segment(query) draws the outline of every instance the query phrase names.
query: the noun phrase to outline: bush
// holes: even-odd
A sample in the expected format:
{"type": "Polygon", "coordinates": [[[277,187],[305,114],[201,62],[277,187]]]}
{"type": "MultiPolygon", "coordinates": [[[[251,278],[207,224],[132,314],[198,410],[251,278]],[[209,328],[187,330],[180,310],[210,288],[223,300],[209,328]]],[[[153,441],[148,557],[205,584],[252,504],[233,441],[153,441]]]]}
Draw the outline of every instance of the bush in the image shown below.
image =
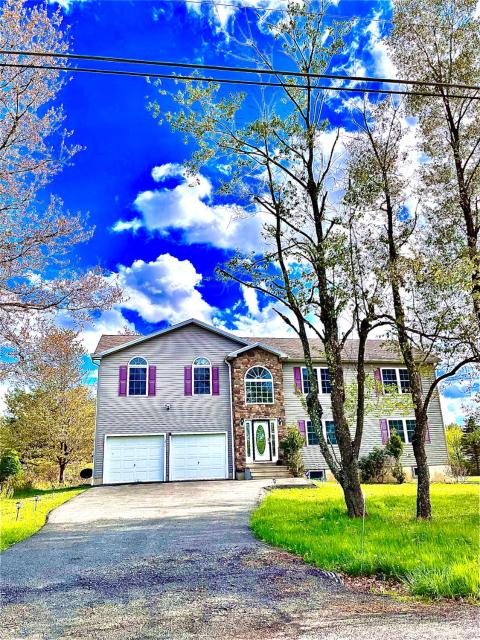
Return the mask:
{"type": "Polygon", "coordinates": [[[22,469],[20,461],[17,452],[12,449],[5,449],[0,458],[0,484],[3,491],[4,488],[8,489],[13,479],[21,473],[22,469]]]}
{"type": "Polygon", "coordinates": [[[389,457],[385,449],[375,447],[370,453],[360,458],[358,465],[360,470],[362,483],[384,483],[389,457]]]}
{"type": "Polygon", "coordinates": [[[305,443],[305,441],[295,426],[288,427],[286,436],[280,441],[280,447],[283,451],[285,456],[286,464],[291,473],[296,477],[301,477],[304,473],[304,468],[303,459],[301,454],[301,450],[305,443]]]}
{"type": "Polygon", "coordinates": [[[400,485],[405,482],[406,476],[400,460],[404,450],[404,444],[397,432],[393,431],[390,436],[385,448],[385,452],[391,459],[391,473],[400,485]]]}

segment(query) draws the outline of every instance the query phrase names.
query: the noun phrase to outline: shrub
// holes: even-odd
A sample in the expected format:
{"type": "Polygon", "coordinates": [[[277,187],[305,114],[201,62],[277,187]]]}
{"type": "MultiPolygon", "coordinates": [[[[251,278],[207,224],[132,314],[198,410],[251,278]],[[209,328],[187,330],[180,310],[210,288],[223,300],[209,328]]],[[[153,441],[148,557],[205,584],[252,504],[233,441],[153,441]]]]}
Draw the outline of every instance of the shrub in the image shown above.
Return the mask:
{"type": "Polygon", "coordinates": [[[393,431],[390,436],[385,448],[385,452],[391,458],[391,473],[400,485],[405,482],[406,476],[400,460],[404,450],[404,444],[397,432],[393,431]]]}
{"type": "Polygon", "coordinates": [[[303,459],[301,454],[301,450],[305,443],[305,441],[295,426],[289,426],[286,435],[280,442],[280,447],[284,453],[287,467],[295,477],[301,477],[304,473],[304,468],[303,459]]]}
{"type": "Polygon", "coordinates": [[[21,473],[22,467],[17,452],[12,449],[5,449],[0,458],[0,484],[3,491],[4,487],[8,490],[10,484],[13,479],[21,473]]]}
{"type": "Polygon", "coordinates": [[[358,465],[360,470],[362,482],[367,483],[384,483],[389,457],[385,449],[375,447],[370,453],[360,458],[358,465]]]}

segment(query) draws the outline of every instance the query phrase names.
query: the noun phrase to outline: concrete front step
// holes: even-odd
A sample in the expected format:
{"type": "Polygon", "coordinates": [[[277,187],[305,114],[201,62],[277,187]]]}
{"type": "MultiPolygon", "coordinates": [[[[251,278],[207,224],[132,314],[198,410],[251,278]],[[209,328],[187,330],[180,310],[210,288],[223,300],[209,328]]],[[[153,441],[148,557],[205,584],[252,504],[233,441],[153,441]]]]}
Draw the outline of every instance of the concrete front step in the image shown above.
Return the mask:
{"type": "Polygon", "coordinates": [[[289,470],[285,466],[268,463],[253,463],[248,466],[251,473],[253,479],[276,479],[291,478],[289,470]]]}

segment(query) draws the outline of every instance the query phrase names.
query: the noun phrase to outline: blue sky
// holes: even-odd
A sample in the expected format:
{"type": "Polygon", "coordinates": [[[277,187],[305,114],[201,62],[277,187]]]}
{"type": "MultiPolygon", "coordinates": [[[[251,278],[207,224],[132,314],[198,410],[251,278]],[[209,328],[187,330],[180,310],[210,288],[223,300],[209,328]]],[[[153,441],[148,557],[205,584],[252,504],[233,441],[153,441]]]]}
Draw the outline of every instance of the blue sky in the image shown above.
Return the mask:
{"type": "MultiPolygon", "coordinates": [[[[76,157],[73,166],[68,168],[51,183],[48,190],[62,197],[68,210],[86,212],[96,229],[93,239],[79,249],[80,262],[85,267],[97,264],[118,275],[129,299],[124,305],[102,315],[85,334],[86,346],[92,350],[100,332],[115,333],[126,324],[144,332],[194,316],[244,334],[285,334],[285,328],[267,301],[259,301],[253,293],[244,293],[238,286],[221,283],[213,277],[215,267],[229,257],[236,246],[255,247],[261,222],[238,220],[234,205],[215,196],[215,186],[224,169],[205,171],[193,181],[184,177],[182,165],[194,149],[166,125],[160,126],[146,109],[148,97],[157,97],[156,90],[143,79],[72,73],[72,78],[60,95],[67,116],[66,127],[74,131],[73,141],[85,147],[76,157]]],[[[261,44],[264,38],[261,21],[251,9],[192,4],[181,1],[88,1],[63,0],[60,4],[73,39],[75,53],[223,64],[243,64],[234,56],[240,52],[235,39],[250,31],[261,44]]],[[[352,35],[349,58],[342,61],[345,70],[362,75],[392,75],[393,69],[380,35],[389,26],[377,20],[391,15],[389,2],[352,2],[342,0],[328,11],[333,15],[361,17],[352,35]]],[[[448,417],[455,415],[465,391],[461,386],[448,397],[448,417]]],[[[333,125],[345,125],[333,101],[331,114],[333,125]]],[[[255,0],[240,4],[267,6],[255,0]]],[[[246,107],[254,108],[254,91],[246,107]]],[[[270,6],[281,6],[280,0],[271,0],[270,6]]],[[[166,110],[170,106],[166,97],[162,105],[166,110]]]]}

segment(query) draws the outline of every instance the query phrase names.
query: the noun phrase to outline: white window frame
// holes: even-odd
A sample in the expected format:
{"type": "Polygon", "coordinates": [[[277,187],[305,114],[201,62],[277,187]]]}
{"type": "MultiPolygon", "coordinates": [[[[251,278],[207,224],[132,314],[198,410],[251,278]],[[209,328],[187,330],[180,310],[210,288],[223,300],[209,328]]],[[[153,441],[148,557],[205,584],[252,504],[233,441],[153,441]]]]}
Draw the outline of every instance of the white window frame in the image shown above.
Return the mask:
{"type": "Polygon", "coordinates": [[[128,364],[127,369],[127,396],[134,397],[148,397],[149,379],[149,368],[148,359],[143,356],[138,355],[131,358],[128,364]],[[130,368],[135,369],[146,368],[146,379],[145,394],[131,394],[129,389],[130,385],[130,368]],[[141,358],[145,361],[145,365],[141,364],[136,364],[132,365],[131,362],[136,358],[141,358]]]}
{"type": "MultiPolygon", "coordinates": [[[[388,367],[380,367],[381,373],[381,377],[382,387],[384,391],[386,386],[383,380],[383,370],[395,370],[396,374],[397,394],[411,394],[411,390],[407,391],[403,391],[401,384],[400,377],[400,370],[408,371],[407,367],[397,367],[392,366],[388,367]]],[[[411,387],[411,381],[410,384],[411,387]]]]}
{"type": "Polygon", "coordinates": [[[193,360],[192,367],[192,395],[205,396],[212,396],[212,367],[210,359],[203,356],[198,356],[193,360]],[[209,368],[210,376],[209,393],[195,393],[195,369],[199,369],[202,368],[209,368]],[[196,365],[195,362],[201,358],[208,361],[209,365],[196,365]]]}
{"type": "MultiPolygon", "coordinates": [[[[245,372],[244,379],[244,390],[245,404],[252,405],[270,405],[274,404],[275,400],[274,384],[273,375],[269,368],[261,364],[256,364],[251,367],[245,372]],[[270,378],[272,386],[272,402],[249,402],[247,399],[247,375],[251,370],[256,368],[261,368],[266,370],[270,374],[270,378]]],[[[251,382],[256,382],[253,380],[248,380],[251,382]]],[[[262,380],[266,381],[266,379],[262,380]]]]}
{"type": "MultiPolygon", "coordinates": [[[[325,441],[331,446],[338,446],[338,441],[337,444],[330,444],[327,440],[326,426],[326,422],[334,422],[333,419],[322,419],[321,421],[322,427],[322,431],[325,441]]],[[[309,442],[308,423],[312,424],[310,420],[306,420],[305,423],[305,434],[306,446],[310,447],[315,446],[320,446],[317,444],[312,444],[309,442]]]]}
{"type": "MultiPolygon", "coordinates": [[[[324,370],[329,371],[328,367],[314,367],[314,370],[317,371],[317,379],[319,387],[319,395],[330,396],[332,392],[323,392],[322,387],[321,371],[324,370]]],[[[304,388],[304,371],[307,372],[307,367],[301,367],[301,372],[302,394],[306,395],[304,388]]],[[[331,380],[330,383],[331,385],[331,380]]]]}
{"type": "Polygon", "coordinates": [[[402,423],[403,432],[404,436],[404,444],[412,444],[411,440],[409,440],[408,436],[408,432],[406,422],[407,420],[411,420],[415,421],[415,418],[388,418],[387,421],[388,432],[389,438],[391,435],[390,421],[398,421],[402,423]]]}

